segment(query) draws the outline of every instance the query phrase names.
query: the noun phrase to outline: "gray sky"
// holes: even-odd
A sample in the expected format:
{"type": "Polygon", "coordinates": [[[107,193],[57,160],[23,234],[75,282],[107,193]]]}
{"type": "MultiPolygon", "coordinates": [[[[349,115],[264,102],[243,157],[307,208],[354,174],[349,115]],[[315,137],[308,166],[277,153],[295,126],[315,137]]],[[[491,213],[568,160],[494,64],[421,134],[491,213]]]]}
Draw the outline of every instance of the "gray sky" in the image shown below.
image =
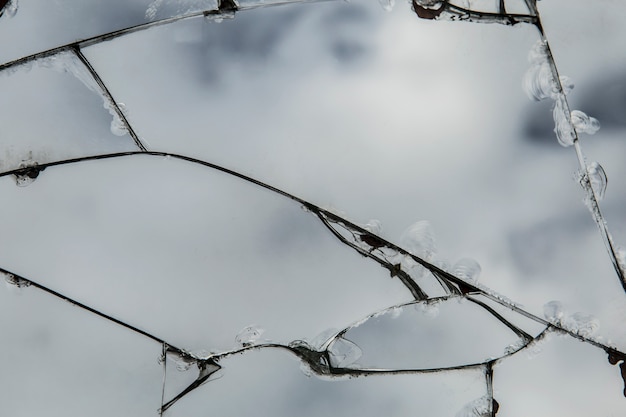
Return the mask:
{"type": "MultiPolygon", "coordinates": [[[[626,350],[626,299],[574,177],[577,167],[575,150],[557,145],[549,104],[532,102],[521,88],[529,50],[538,38],[534,28],[419,20],[404,1],[387,13],[375,0],[277,6],[241,12],[219,24],[200,17],[140,31],[82,49],[148,150],[182,154],[214,163],[263,181],[363,225],[372,219],[381,221],[383,238],[400,244],[403,232],[416,221],[429,220],[437,240],[436,263],[452,265],[465,256],[478,260],[482,270],[479,281],[541,317],[545,302],[561,300],[566,316],[579,312],[593,315],[600,324],[596,338],[626,350]]],[[[29,187],[17,187],[13,176],[0,177],[0,265],[191,351],[208,353],[235,348],[236,333],[252,323],[266,330],[260,340],[287,343],[300,338],[310,341],[327,329],[343,329],[373,313],[411,300],[411,294],[388,272],[339,242],[316,217],[291,200],[223,173],[173,158],[133,156],[46,168],[29,187]]],[[[159,345],[32,288],[0,290],[2,343],[1,416],[155,415],[160,402],[162,374],[159,345]]],[[[410,415],[455,416],[461,407],[486,393],[481,370],[373,377],[332,381],[305,376],[293,354],[265,349],[223,359],[219,377],[182,399],[167,412],[167,416],[240,415],[410,415]]],[[[626,175],[624,46],[626,7],[615,1],[544,0],[538,4],[559,70],[576,82],[569,103],[601,121],[601,131],[580,138],[588,160],[602,163],[609,180],[602,208],[616,243],[626,246],[626,189],[620,181],[626,175]]],[[[0,71],[0,169],[7,172],[29,158],[40,163],[136,149],[131,136],[111,131],[112,116],[84,68],[65,54],[0,71]]],[[[495,397],[502,406],[497,416],[623,415],[625,404],[618,367],[609,366],[604,351],[556,334],[540,345],[507,358],[495,369],[495,397]]],[[[492,316],[478,317],[463,303],[447,301],[436,317],[414,305],[366,321],[347,332],[362,350],[361,364],[383,368],[453,365],[501,356],[514,333],[490,331],[492,316]]],[[[150,1],[59,1],[20,2],[17,15],[0,17],[0,64],[79,39],[145,22],[150,1]]],[[[155,9],[156,20],[206,7],[206,1],[165,1],[155,9]]],[[[179,372],[169,367],[166,394],[170,398],[195,379],[193,371],[179,372]]],[[[541,329],[512,313],[501,312],[535,336],[541,329]]]]}

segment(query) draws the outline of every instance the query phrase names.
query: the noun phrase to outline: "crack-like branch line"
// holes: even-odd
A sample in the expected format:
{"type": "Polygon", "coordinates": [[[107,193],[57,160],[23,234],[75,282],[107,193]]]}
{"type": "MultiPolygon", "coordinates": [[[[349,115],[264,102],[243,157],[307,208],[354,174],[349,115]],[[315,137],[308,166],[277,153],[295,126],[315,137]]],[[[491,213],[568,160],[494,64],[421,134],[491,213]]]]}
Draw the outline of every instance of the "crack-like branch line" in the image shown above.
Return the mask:
{"type": "Polygon", "coordinates": [[[167,378],[167,356],[168,346],[166,343],[162,343],[162,353],[160,359],[162,361],[163,371],[162,386],[161,395],[161,405],[159,409],[159,413],[160,417],[162,417],[164,412],[163,407],[165,400],[165,390],[167,378]]]}
{"type": "MultiPolygon", "coordinates": [[[[424,369],[405,368],[401,369],[378,369],[334,367],[330,360],[327,343],[323,351],[317,351],[302,341],[295,341],[287,345],[275,343],[269,343],[246,346],[228,351],[214,354],[206,358],[197,357],[185,350],[181,349],[150,333],[62,294],[45,286],[0,267],[0,273],[4,274],[8,282],[19,287],[33,287],[38,289],[98,316],[161,344],[162,348],[161,360],[164,368],[161,400],[160,415],[182,398],[189,393],[210,380],[211,376],[221,369],[218,361],[224,358],[252,350],[275,348],[287,350],[299,358],[316,374],[334,377],[352,377],[382,375],[433,373],[480,368],[487,365],[488,373],[494,363],[518,352],[527,347],[532,343],[540,340],[553,328],[571,335],[585,342],[601,348],[607,352],[611,363],[616,362],[613,358],[625,358],[626,354],[614,348],[606,346],[565,330],[556,325],[551,325],[535,338],[526,339],[524,344],[518,349],[504,354],[501,358],[487,360],[483,362],[453,366],[424,369]],[[167,353],[174,353],[184,360],[195,364],[198,368],[198,376],[195,381],[168,402],[164,404],[167,358],[167,353]]],[[[332,341],[344,334],[351,327],[348,327],[330,339],[332,341]]],[[[450,297],[458,297],[458,294],[439,298],[446,299],[450,297]]],[[[400,306],[413,303],[416,301],[399,305],[400,306]]],[[[494,399],[493,406],[498,407],[494,399]]]]}
{"type": "Polygon", "coordinates": [[[125,128],[137,146],[142,151],[146,151],[146,148],[128,121],[125,114],[120,108],[118,104],[101,78],[87,59],[82,52],[79,46],[73,45],[71,49],[81,62],[87,69],[92,77],[98,85],[105,99],[114,110],[118,117],[123,123],[125,128]]]}
{"type": "MultiPolygon", "coordinates": [[[[227,18],[232,17],[235,10],[228,8],[209,9],[185,14],[164,19],[142,23],[137,25],[83,39],[13,60],[0,65],[0,71],[39,59],[55,55],[61,52],[75,48],[81,49],[117,38],[129,34],[172,23],[179,21],[201,18],[209,16],[213,18],[225,17],[227,18]]],[[[250,4],[237,7],[236,11],[244,11],[275,6],[279,6],[292,4],[319,3],[334,1],[336,0],[286,0],[267,4],[261,2],[254,4],[250,4]]]]}
{"type": "MultiPolygon", "coordinates": [[[[397,252],[402,255],[411,257],[415,261],[443,280],[459,287],[462,294],[478,293],[507,308],[540,324],[558,329],[580,340],[606,350],[611,348],[597,341],[578,334],[563,327],[559,324],[550,322],[525,310],[515,303],[499,295],[487,287],[480,284],[465,281],[446,271],[437,266],[432,264],[400,247],[336,214],[330,212],[312,203],[280,189],[233,170],[212,163],[188,156],[173,153],[157,151],[132,151],[128,152],[94,155],[43,163],[36,166],[40,172],[49,167],[60,166],[89,161],[128,157],[169,157],[200,165],[235,177],[273,192],[298,203],[317,216],[322,216],[334,223],[341,223],[362,235],[370,236],[383,246],[397,252]]],[[[11,170],[0,173],[0,177],[12,175],[19,176],[31,171],[34,167],[26,167],[11,170]]],[[[457,288],[455,294],[460,293],[457,288]]],[[[0,271],[4,271],[1,267],[0,271]]]]}

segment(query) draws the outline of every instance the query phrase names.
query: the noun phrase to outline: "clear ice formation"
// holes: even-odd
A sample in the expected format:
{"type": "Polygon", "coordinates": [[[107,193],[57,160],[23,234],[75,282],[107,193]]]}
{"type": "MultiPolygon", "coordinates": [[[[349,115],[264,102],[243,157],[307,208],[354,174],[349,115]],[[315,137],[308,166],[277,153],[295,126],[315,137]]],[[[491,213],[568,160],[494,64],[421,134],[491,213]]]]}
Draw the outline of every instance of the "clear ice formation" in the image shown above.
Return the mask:
{"type": "Polygon", "coordinates": [[[600,125],[599,121],[595,118],[589,116],[583,112],[578,110],[571,111],[571,120],[575,128],[578,133],[584,133],[592,135],[596,133],[600,129],[600,125]]]}
{"type": "Polygon", "coordinates": [[[603,199],[607,188],[608,180],[605,172],[603,168],[599,163],[594,161],[588,165],[589,182],[595,194],[599,201],[603,199]]]}
{"type": "Polygon", "coordinates": [[[244,328],[236,335],[235,340],[237,344],[243,347],[250,346],[254,344],[258,341],[265,330],[255,325],[249,325],[244,328]]]}
{"type": "MultiPolygon", "coordinates": [[[[45,68],[49,68],[59,72],[69,73],[75,77],[87,88],[101,97],[103,101],[103,107],[109,112],[112,117],[110,127],[111,133],[117,136],[123,136],[128,133],[127,126],[118,113],[116,106],[110,99],[93,75],[76,54],[71,51],[63,51],[56,54],[36,61],[38,65],[45,68]]],[[[126,106],[122,103],[118,103],[121,114],[127,114],[126,106]]]]}
{"type": "Polygon", "coordinates": [[[415,223],[408,227],[402,235],[400,239],[400,245],[410,253],[426,260],[433,260],[437,252],[436,241],[430,222],[423,220],[415,223]]]}
{"type": "Polygon", "coordinates": [[[495,406],[496,402],[492,400],[493,399],[486,395],[469,403],[461,410],[457,413],[455,417],[492,417],[498,411],[495,406]]]}
{"type": "Polygon", "coordinates": [[[600,327],[600,323],[598,319],[591,315],[578,312],[568,317],[563,320],[564,327],[576,334],[587,338],[593,335],[600,327]]]}
{"type": "Polygon", "coordinates": [[[15,16],[18,10],[18,0],[9,0],[4,6],[4,8],[0,9],[0,17],[5,16],[11,18],[15,16]]]}
{"type": "MultiPolygon", "coordinates": [[[[594,134],[599,128],[599,121],[578,110],[569,112],[565,95],[573,89],[573,84],[569,78],[561,76],[557,83],[549,58],[546,41],[540,41],[528,56],[531,66],[524,78],[524,88],[532,100],[552,99],[556,102],[553,113],[557,138],[564,147],[575,143],[577,133],[594,134]]],[[[128,112],[123,103],[114,103],[99,81],[75,52],[65,51],[36,61],[38,65],[69,73],[76,77],[90,90],[103,97],[103,106],[112,115],[111,132],[119,137],[128,133],[128,124],[123,120],[128,112]]],[[[287,347],[300,352],[311,350],[311,357],[301,357],[303,364],[314,365],[315,354],[326,354],[330,365],[339,375],[342,368],[358,369],[357,363],[363,353],[360,347],[331,330],[324,333],[307,347],[303,344],[291,344],[287,347]]],[[[578,313],[565,317],[560,302],[552,301],[544,305],[544,315],[547,321],[563,331],[586,338],[594,334],[599,327],[599,321],[592,316],[578,313]]],[[[403,248],[423,261],[432,261],[437,253],[435,241],[429,222],[423,221],[411,225],[400,239],[403,248]]],[[[188,392],[206,381],[221,367],[209,357],[200,359],[177,349],[172,349],[179,355],[175,360],[177,369],[185,371],[197,364],[199,374],[196,381],[175,398],[163,406],[162,412],[188,392]]],[[[456,417],[481,417],[492,416],[497,412],[498,404],[491,396],[487,395],[469,403],[458,413],[456,417]]],[[[481,270],[480,265],[472,259],[462,259],[450,269],[453,275],[467,282],[476,282],[481,270]]],[[[389,248],[378,235],[383,231],[379,221],[372,220],[362,228],[370,233],[360,234],[358,238],[371,249],[389,248]]],[[[589,165],[587,171],[589,186],[600,200],[604,194],[607,182],[603,168],[595,162],[589,165]]],[[[246,326],[234,339],[241,350],[261,348],[257,343],[264,330],[254,326],[246,326]]],[[[39,167],[36,161],[25,160],[14,175],[18,186],[30,185],[43,169],[39,167]]],[[[425,18],[436,18],[449,2],[441,0],[413,0],[414,5],[424,8],[425,18]]],[[[535,317],[504,297],[499,296],[487,289],[478,287],[479,292],[528,317],[535,317]]],[[[6,283],[19,288],[31,286],[33,282],[8,272],[3,272],[6,283]]],[[[542,339],[535,339],[529,346],[526,339],[521,339],[505,348],[505,354],[511,354],[525,347],[537,347],[542,339]]],[[[429,316],[436,316],[439,310],[437,303],[423,302],[415,306],[419,311],[429,316]]],[[[144,14],[147,20],[155,20],[163,0],[153,0],[144,14]]],[[[610,351],[609,361],[614,364],[622,361],[622,376],[625,375],[623,354],[596,343],[597,347],[610,351]]],[[[2,12],[11,18],[17,11],[18,0],[11,0],[5,6],[2,12]]],[[[116,321],[94,309],[88,310],[156,340],[155,336],[137,330],[119,320],[116,321]]],[[[617,249],[617,261],[623,270],[626,263],[626,250],[617,249]]],[[[445,273],[426,266],[445,283],[450,278],[445,273]]],[[[385,10],[391,10],[395,0],[379,0],[385,10]]],[[[321,217],[321,209],[307,203],[307,210],[321,217]]],[[[400,274],[406,265],[400,263],[391,275],[400,274]]],[[[399,317],[401,310],[391,308],[388,313],[393,317],[399,317]]],[[[76,303],[63,295],[46,290],[53,295],[71,302],[76,303]]],[[[405,254],[402,261],[410,259],[417,264],[413,258],[405,254]]],[[[464,300],[471,300],[471,296],[463,293],[464,300]]],[[[270,346],[288,348],[279,344],[270,346]]],[[[41,285],[34,283],[35,287],[42,289],[41,285]]],[[[598,213],[597,222],[602,220],[598,213]]],[[[472,6],[467,0],[467,7],[472,6]]]]}
{"type": "Polygon", "coordinates": [[[552,323],[559,324],[563,317],[563,309],[562,304],[558,301],[551,301],[547,303],[543,306],[544,315],[545,319],[552,323]]]}
{"type": "Polygon", "coordinates": [[[355,343],[341,337],[338,337],[332,341],[328,347],[327,352],[328,352],[331,366],[338,368],[344,368],[356,363],[362,355],[361,349],[355,343]]]}
{"type": "Polygon", "coordinates": [[[456,262],[452,269],[452,274],[465,281],[473,283],[476,282],[481,271],[482,270],[479,264],[476,260],[469,258],[463,258],[456,262]]]}
{"type": "Polygon", "coordinates": [[[379,2],[381,6],[384,10],[388,12],[392,11],[395,4],[395,0],[379,0],[379,2]]]}

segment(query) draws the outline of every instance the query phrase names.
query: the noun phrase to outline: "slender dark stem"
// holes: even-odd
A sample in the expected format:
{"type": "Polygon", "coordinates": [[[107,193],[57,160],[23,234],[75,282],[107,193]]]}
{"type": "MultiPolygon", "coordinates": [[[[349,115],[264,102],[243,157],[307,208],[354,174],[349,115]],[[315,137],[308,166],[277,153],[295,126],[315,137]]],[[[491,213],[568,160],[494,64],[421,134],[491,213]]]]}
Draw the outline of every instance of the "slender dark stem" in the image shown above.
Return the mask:
{"type": "Polygon", "coordinates": [[[127,120],[126,116],[123,112],[105,84],[99,75],[94,69],[91,64],[83,54],[79,46],[73,44],[72,48],[73,52],[87,69],[100,88],[102,92],[104,100],[108,101],[110,107],[112,107],[119,118],[123,123],[126,129],[138,148],[144,152],[147,150],[134,130],[127,120]]]}
{"type": "Polygon", "coordinates": [[[47,287],[37,282],[19,275],[0,266],[0,272],[8,276],[13,276],[15,280],[20,280],[31,286],[69,303],[73,305],[130,330],[152,340],[161,344],[167,344],[173,351],[182,352],[184,351],[168,343],[164,340],[150,333],[98,310],[80,302],[61,293],[47,287]]]}

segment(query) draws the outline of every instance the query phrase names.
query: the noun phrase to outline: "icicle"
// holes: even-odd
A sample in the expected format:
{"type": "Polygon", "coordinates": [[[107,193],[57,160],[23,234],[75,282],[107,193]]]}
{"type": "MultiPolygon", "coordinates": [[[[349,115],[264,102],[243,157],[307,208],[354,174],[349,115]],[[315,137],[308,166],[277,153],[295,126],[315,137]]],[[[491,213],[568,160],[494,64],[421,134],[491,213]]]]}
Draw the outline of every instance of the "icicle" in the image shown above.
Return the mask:
{"type": "Polygon", "coordinates": [[[562,304],[558,301],[554,300],[544,304],[543,310],[545,319],[554,324],[560,324],[563,317],[563,311],[562,304]]]}
{"type": "Polygon", "coordinates": [[[243,329],[236,335],[235,340],[237,344],[243,347],[253,346],[261,336],[265,331],[265,330],[255,325],[249,325],[243,329]]]}
{"type": "Polygon", "coordinates": [[[595,118],[589,116],[583,112],[578,110],[571,111],[571,121],[575,128],[577,133],[586,133],[592,135],[596,133],[600,129],[600,125],[599,121],[595,118]]]}

